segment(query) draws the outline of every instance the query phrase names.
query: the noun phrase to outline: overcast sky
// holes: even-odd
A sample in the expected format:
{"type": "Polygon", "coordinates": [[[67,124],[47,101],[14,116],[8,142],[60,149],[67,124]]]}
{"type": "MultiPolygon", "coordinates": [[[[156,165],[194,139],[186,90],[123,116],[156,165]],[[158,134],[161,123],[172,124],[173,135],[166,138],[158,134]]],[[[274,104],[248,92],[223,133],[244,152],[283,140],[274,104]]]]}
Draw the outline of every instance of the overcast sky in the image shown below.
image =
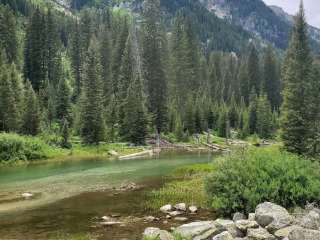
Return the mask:
{"type": "MultiPolygon", "coordinates": [[[[304,4],[308,23],[319,28],[320,28],[320,0],[304,0],[304,4]]],[[[276,5],[281,7],[287,12],[291,14],[295,14],[297,11],[299,6],[300,0],[264,0],[264,3],[265,1],[267,5],[276,5]]]]}

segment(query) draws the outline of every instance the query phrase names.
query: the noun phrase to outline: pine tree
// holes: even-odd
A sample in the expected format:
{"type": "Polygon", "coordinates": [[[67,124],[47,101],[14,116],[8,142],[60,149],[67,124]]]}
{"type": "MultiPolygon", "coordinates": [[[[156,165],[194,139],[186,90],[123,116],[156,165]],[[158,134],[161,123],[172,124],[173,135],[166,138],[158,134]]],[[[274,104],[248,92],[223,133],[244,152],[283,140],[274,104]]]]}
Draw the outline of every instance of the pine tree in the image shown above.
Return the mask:
{"type": "Polygon", "coordinates": [[[61,147],[66,148],[71,148],[71,145],[69,140],[70,136],[69,124],[67,119],[65,118],[61,121],[63,122],[62,125],[62,131],[61,129],[62,138],[61,147]]]}
{"type": "Polygon", "coordinates": [[[249,108],[249,124],[250,134],[255,134],[257,131],[257,115],[258,99],[257,95],[254,90],[253,90],[250,95],[250,98],[249,103],[250,101],[249,108]]]}
{"type": "Polygon", "coordinates": [[[8,6],[0,5],[0,45],[1,49],[4,49],[9,63],[13,62],[17,63],[19,46],[17,34],[17,24],[16,19],[13,13],[8,6]]]}
{"type": "Polygon", "coordinates": [[[264,83],[263,81],[264,90],[267,94],[269,100],[271,104],[272,109],[274,109],[279,110],[281,98],[280,93],[280,78],[278,75],[277,65],[276,58],[275,56],[271,45],[269,45],[264,56],[263,73],[264,83]]]}
{"type": "Polygon", "coordinates": [[[64,77],[62,78],[61,78],[59,83],[58,86],[55,103],[55,107],[56,117],[62,124],[62,120],[64,120],[68,121],[68,126],[71,121],[71,88],[70,88],[68,80],[64,77]]]}
{"type": "Polygon", "coordinates": [[[148,104],[149,110],[153,116],[153,122],[156,129],[159,134],[166,129],[167,117],[167,82],[165,77],[164,70],[161,58],[161,41],[164,37],[160,35],[159,27],[160,15],[160,0],[146,0],[144,6],[143,14],[144,18],[143,31],[143,68],[144,78],[146,82],[148,95],[148,104]]]}
{"type": "Polygon", "coordinates": [[[247,71],[248,75],[249,91],[250,93],[254,89],[258,95],[259,95],[261,87],[260,71],[259,56],[257,50],[253,43],[251,43],[249,49],[249,53],[247,65],[248,70],[247,71]]]}
{"type": "Polygon", "coordinates": [[[8,66],[5,64],[1,66],[0,77],[0,97],[1,101],[0,106],[0,125],[1,123],[0,129],[3,131],[8,131],[6,132],[14,131],[18,131],[19,127],[19,121],[20,117],[19,110],[19,104],[17,101],[15,93],[16,93],[14,89],[13,88],[11,71],[6,69],[4,69],[8,66]]]}
{"type": "Polygon", "coordinates": [[[22,133],[29,135],[36,135],[39,133],[40,129],[40,118],[41,120],[40,113],[40,109],[37,97],[34,91],[30,82],[31,81],[27,81],[26,83],[25,90],[24,99],[25,97],[24,103],[23,122],[22,129],[22,133]]]}
{"type": "Polygon", "coordinates": [[[224,137],[226,138],[230,136],[229,121],[228,112],[226,108],[227,107],[223,105],[220,110],[219,114],[218,125],[218,136],[220,137],[224,137]]]}
{"type": "Polygon", "coordinates": [[[77,98],[80,96],[81,92],[82,84],[83,64],[83,53],[82,49],[80,31],[78,22],[76,22],[72,36],[71,41],[71,62],[72,70],[75,80],[75,84],[74,97],[77,98]]]}
{"type": "Polygon", "coordinates": [[[131,82],[127,92],[127,96],[123,107],[125,115],[124,118],[123,125],[126,130],[125,140],[137,144],[141,145],[145,144],[145,141],[147,133],[147,126],[148,124],[142,88],[142,83],[139,74],[135,73],[135,81],[131,82]]]}
{"type": "Polygon", "coordinates": [[[267,139],[271,137],[272,131],[273,130],[272,123],[272,114],[271,107],[270,103],[265,94],[260,95],[260,96],[258,100],[257,109],[257,127],[256,125],[258,135],[262,138],[266,138],[267,139]]]}
{"type": "Polygon", "coordinates": [[[125,117],[124,103],[126,100],[127,92],[130,85],[133,80],[134,76],[134,65],[133,67],[134,60],[132,51],[132,47],[131,38],[129,34],[126,44],[126,45],[122,59],[118,84],[117,88],[118,90],[117,96],[116,94],[118,105],[118,113],[119,133],[120,137],[122,137],[126,136],[128,129],[127,129],[123,126],[124,124],[124,115],[125,117]]]}
{"type": "Polygon", "coordinates": [[[249,86],[249,79],[247,65],[246,61],[242,61],[242,63],[241,63],[238,75],[238,80],[240,83],[240,88],[241,96],[243,97],[244,101],[246,104],[247,106],[249,103],[249,97],[250,93],[249,86]]]}
{"type": "Polygon", "coordinates": [[[281,123],[282,129],[282,137],[285,147],[288,151],[300,154],[308,153],[310,140],[312,141],[313,135],[311,124],[312,112],[312,79],[311,75],[312,71],[312,59],[309,47],[307,33],[307,25],[304,12],[303,5],[301,4],[299,12],[295,18],[295,25],[294,25],[291,39],[287,53],[283,74],[284,86],[283,96],[284,100],[282,108],[282,119],[281,123]]]}
{"type": "Polygon", "coordinates": [[[103,115],[103,92],[100,69],[100,63],[98,57],[98,48],[97,43],[95,37],[91,41],[87,56],[85,69],[85,73],[82,92],[81,107],[81,136],[86,144],[99,144],[100,141],[104,140],[105,134],[105,125],[103,115]]]}
{"type": "Polygon", "coordinates": [[[25,52],[24,75],[26,79],[29,79],[35,91],[39,91],[39,90],[43,85],[46,79],[46,58],[45,60],[46,54],[46,29],[45,18],[38,8],[37,8],[31,18],[29,24],[27,32],[25,48],[25,52]]]}

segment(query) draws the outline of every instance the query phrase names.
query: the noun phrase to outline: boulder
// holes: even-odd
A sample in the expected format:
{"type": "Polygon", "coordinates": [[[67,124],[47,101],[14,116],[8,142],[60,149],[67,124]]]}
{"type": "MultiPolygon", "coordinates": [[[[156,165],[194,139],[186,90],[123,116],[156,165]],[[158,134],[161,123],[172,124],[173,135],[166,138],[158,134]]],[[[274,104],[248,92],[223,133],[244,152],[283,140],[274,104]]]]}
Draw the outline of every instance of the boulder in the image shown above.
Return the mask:
{"type": "Polygon", "coordinates": [[[196,213],[198,210],[199,209],[195,206],[191,206],[190,205],[189,210],[191,213],[196,213]]]}
{"type": "Polygon", "coordinates": [[[299,221],[299,225],[304,228],[316,230],[319,230],[320,228],[320,214],[317,212],[313,210],[312,209],[309,213],[302,217],[299,221]]]}
{"type": "Polygon", "coordinates": [[[248,220],[253,221],[255,221],[255,213],[249,213],[248,218],[248,220]]]}
{"type": "Polygon", "coordinates": [[[111,150],[108,152],[111,156],[115,156],[116,157],[120,155],[114,150],[111,150]]]}
{"type": "Polygon", "coordinates": [[[264,202],[266,203],[259,204],[256,209],[255,214],[255,219],[258,223],[260,225],[267,228],[269,232],[274,232],[282,228],[286,227],[290,225],[293,219],[292,218],[286,209],[278,205],[268,202],[264,202]]]}
{"type": "Polygon", "coordinates": [[[174,231],[176,234],[180,235],[185,238],[193,238],[197,240],[199,240],[206,239],[206,238],[197,238],[195,237],[200,236],[206,233],[210,236],[208,236],[206,237],[208,238],[213,235],[222,232],[218,230],[213,221],[200,221],[198,222],[194,222],[182,225],[176,228],[174,231]]]}
{"type": "Polygon", "coordinates": [[[248,228],[258,228],[259,226],[257,222],[255,221],[243,220],[239,220],[235,222],[237,228],[243,232],[246,232],[248,228]]]}
{"type": "Polygon", "coordinates": [[[286,238],[289,236],[290,232],[296,228],[299,228],[299,226],[295,225],[291,226],[289,226],[282,229],[277,230],[274,234],[277,238],[281,239],[286,238]]]}
{"type": "Polygon", "coordinates": [[[32,193],[26,192],[27,193],[22,193],[21,196],[26,199],[30,199],[31,198],[34,196],[32,193]]]}
{"type": "Polygon", "coordinates": [[[189,219],[188,218],[184,217],[175,217],[174,220],[177,221],[181,222],[185,222],[189,219]]]}
{"type": "Polygon", "coordinates": [[[233,221],[243,220],[247,218],[246,217],[243,213],[238,212],[234,214],[233,217],[233,221]]]}
{"type": "Polygon", "coordinates": [[[169,212],[169,215],[173,217],[180,215],[181,215],[184,213],[180,211],[171,211],[173,212],[169,212]]]}
{"type": "Polygon", "coordinates": [[[186,211],[187,209],[187,207],[185,203],[179,203],[175,205],[174,208],[179,211],[186,211]]]}
{"type": "Polygon", "coordinates": [[[288,239],[291,240],[319,240],[320,238],[320,231],[316,230],[306,229],[299,227],[301,228],[296,228],[292,230],[289,234],[288,239]]]}
{"type": "Polygon", "coordinates": [[[233,236],[228,232],[226,231],[224,232],[223,232],[213,237],[212,240],[234,240],[233,236]]]}
{"type": "Polygon", "coordinates": [[[143,237],[148,238],[163,240],[174,240],[173,236],[168,232],[164,230],[160,230],[159,228],[149,227],[150,228],[146,228],[143,234],[143,237]]]}
{"type": "Polygon", "coordinates": [[[169,204],[162,206],[160,209],[160,211],[164,213],[168,213],[169,212],[173,210],[171,209],[173,209],[171,204],[169,204]]]}
{"type": "Polygon", "coordinates": [[[265,229],[260,227],[261,228],[248,229],[247,232],[247,239],[250,240],[276,240],[276,238],[265,229]]]}
{"type": "Polygon", "coordinates": [[[215,226],[222,232],[223,231],[227,231],[234,237],[242,237],[243,235],[243,233],[238,229],[237,228],[235,223],[231,220],[218,219],[214,221],[215,226]]]}

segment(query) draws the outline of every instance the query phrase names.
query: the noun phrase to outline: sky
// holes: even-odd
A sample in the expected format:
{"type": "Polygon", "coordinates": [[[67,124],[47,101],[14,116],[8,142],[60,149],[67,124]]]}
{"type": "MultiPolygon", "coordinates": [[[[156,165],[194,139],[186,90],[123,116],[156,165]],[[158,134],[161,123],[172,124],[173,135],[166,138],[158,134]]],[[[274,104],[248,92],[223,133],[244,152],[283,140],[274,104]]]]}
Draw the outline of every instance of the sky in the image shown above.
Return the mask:
{"type": "MultiPolygon", "coordinates": [[[[309,24],[317,27],[320,28],[320,1],[318,0],[304,0],[304,5],[306,12],[307,20],[309,24]]],[[[299,7],[300,0],[262,0],[268,5],[276,5],[281,7],[287,12],[291,14],[295,14],[297,11],[299,7]]]]}

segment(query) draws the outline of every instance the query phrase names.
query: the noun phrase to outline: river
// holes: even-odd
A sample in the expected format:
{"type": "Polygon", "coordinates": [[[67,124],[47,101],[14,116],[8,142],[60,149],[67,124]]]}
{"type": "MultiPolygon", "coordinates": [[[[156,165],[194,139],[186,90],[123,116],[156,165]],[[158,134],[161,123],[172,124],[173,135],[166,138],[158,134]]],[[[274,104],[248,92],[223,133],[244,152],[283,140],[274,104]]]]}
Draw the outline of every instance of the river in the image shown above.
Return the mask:
{"type": "Polygon", "coordinates": [[[99,239],[139,239],[141,229],[146,226],[123,227],[119,230],[103,227],[97,227],[96,222],[99,217],[112,214],[135,217],[147,216],[153,213],[146,209],[144,204],[146,191],[160,187],[166,180],[165,176],[178,167],[192,164],[212,161],[213,155],[206,153],[181,153],[167,152],[153,158],[121,161],[117,160],[112,161],[106,160],[84,160],[55,162],[32,165],[18,166],[0,169],[0,240],[44,240],[60,234],[76,234],[90,233],[97,234],[99,239]],[[132,191],[115,194],[112,189],[129,182],[134,182],[144,187],[140,190],[132,191]],[[30,192],[34,194],[34,199],[24,199],[20,194],[30,192]]]}

